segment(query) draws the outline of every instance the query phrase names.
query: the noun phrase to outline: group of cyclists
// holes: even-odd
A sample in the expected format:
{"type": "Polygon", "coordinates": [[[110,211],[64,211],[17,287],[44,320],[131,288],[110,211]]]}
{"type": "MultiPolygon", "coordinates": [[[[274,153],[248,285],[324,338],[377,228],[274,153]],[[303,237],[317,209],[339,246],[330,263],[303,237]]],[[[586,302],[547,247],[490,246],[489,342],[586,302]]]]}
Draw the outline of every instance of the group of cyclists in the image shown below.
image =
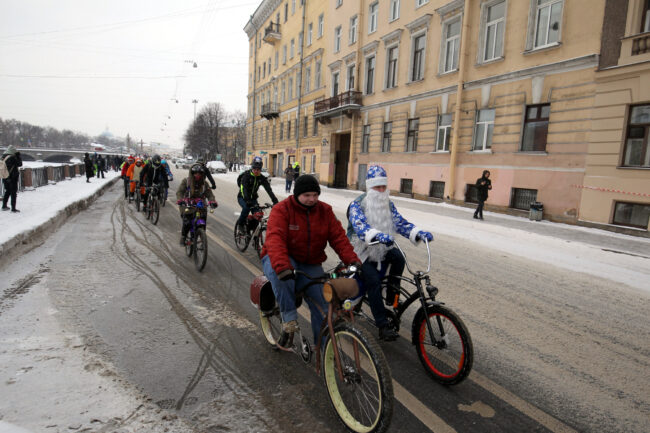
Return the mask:
{"type": "Polygon", "coordinates": [[[125,160],[121,166],[121,174],[124,184],[124,198],[127,199],[136,195],[136,188],[144,187],[144,194],[142,195],[143,205],[143,211],[146,210],[149,198],[149,188],[155,184],[160,186],[165,193],[166,199],[170,181],[174,180],[168,163],[157,154],[150,158],[142,158],[131,155],[125,160]]]}

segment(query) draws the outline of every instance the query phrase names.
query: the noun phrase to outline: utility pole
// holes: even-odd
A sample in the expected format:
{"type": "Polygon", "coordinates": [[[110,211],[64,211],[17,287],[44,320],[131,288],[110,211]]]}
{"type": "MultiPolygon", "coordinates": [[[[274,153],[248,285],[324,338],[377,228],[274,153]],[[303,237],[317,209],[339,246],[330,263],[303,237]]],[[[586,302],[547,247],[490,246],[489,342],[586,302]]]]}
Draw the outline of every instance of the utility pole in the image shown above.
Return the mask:
{"type": "Polygon", "coordinates": [[[196,120],[196,105],[198,102],[198,100],[197,99],[193,99],[192,102],[194,105],[194,120],[196,120]]]}

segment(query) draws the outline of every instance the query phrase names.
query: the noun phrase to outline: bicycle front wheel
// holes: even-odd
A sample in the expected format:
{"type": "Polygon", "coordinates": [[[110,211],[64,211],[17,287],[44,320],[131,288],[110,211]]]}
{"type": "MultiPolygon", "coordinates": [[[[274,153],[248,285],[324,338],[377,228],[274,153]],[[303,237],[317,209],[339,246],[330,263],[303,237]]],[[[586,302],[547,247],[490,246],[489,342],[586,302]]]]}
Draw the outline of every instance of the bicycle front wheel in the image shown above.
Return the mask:
{"type": "Polygon", "coordinates": [[[250,239],[250,237],[245,233],[240,233],[238,225],[239,224],[235,223],[234,234],[234,238],[235,244],[238,250],[244,253],[248,246],[250,239]]]}
{"type": "Polygon", "coordinates": [[[323,373],[331,403],[339,418],[351,432],[385,432],[390,425],[393,408],[393,392],[391,374],[384,355],[376,341],[363,330],[348,322],[341,322],[335,325],[334,340],[327,338],[323,358],[323,373]],[[334,351],[335,343],[341,359],[342,381],[337,369],[334,351]]]}
{"type": "Polygon", "coordinates": [[[194,258],[196,269],[200,272],[204,269],[207,259],[208,246],[207,241],[207,236],[204,228],[198,228],[195,233],[194,244],[194,258]]]}
{"type": "Polygon", "coordinates": [[[187,235],[187,239],[185,245],[185,251],[187,256],[190,257],[192,256],[194,249],[195,237],[194,233],[188,233],[187,235]]]}
{"type": "Polygon", "coordinates": [[[159,219],[160,209],[160,205],[158,200],[154,199],[153,198],[151,205],[152,209],[152,213],[151,220],[154,225],[156,225],[159,219]]]}
{"type": "Polygon", "coordinates": [[[263,247],[265,239],[265,235],[266,229],[264,228],[260,228],[258,235],[255,241],[255,248],[259,256],[263,247]]]}
{"type": "Polygon", "coordinates": [[[446,385],[458,384],[466,378],[470,372],[473,362],[473,348],[470,335],[465,325],[457,315],[446,307],[438,305],[428,307],[426,315],[421,307],[415,315],[412,327],[412,338],[420,360],[428,374],[435,380],[446,385]],[[429,319],[433,333],[433,343],[427,325],[427,314],[429,319]]]}
{"type": "MultiPolygon", "coordinates": [[[[141,196],[139,192],[139,190],[136,194],[135,200],[136,204],[136,209],[139,213],[140,209],[140,204],[141,196]]],[[[137,186],[136,188],[138,188],[137,186]]]]}

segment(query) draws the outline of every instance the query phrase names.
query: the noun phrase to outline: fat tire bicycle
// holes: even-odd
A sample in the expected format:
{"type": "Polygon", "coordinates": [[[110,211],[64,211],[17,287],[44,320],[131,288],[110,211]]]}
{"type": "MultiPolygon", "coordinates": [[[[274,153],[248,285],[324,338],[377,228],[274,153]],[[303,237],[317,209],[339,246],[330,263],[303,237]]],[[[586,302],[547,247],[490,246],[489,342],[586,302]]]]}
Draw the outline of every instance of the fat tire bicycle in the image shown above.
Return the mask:
{"type": "Polygon", "coordinates": [[[149,196],[147,204],[147,219],[151,220],[152,224],[156,225],[159,219],[160,211],[161,193],[161,189],[157,183],[148,188],[149,192],[149,196]]]}
{"type": "Polygon", "coordinates": [[[246,233],[241,233],[236,221],[234,231],[234,239],[237,249],[242,252],[245,252],[251,242],[259,257],[265,240],[268,217],[264,211],[271,208],[273,205],[269,203],[266,203],[262,206],[256,206],[251,209],[251,213],[247,216],[246,227],[246,233]]]}
{"type": "MultiPolygon", "coordinates": [[[[385,432],[390,425],[393,409],[393,391],[390,370],[384,355],[375,339],[363,328],[354,323],[353,306],[349,300],[359,291],[354,278],[347,278],[358,271],[353,265],[347,269],[340,267],[315,279],[300,271],[294,272],[305,276],[311,281],[296,291],[297,305],[301,302],[303,293],[310,285],[323,284],[323,296],[329,305],[315,346],[317,372],[323,377],[331,404],[341,422],[352,432],[385,432]]],[[[265,276],[259,276],[252,283],[250,289],[251,302],[258,308],[261,328],[265,338],[272,348],[282,352],[292,352],[299,355],[305,363],[310,363],[313,351],[308,340],[298,331],[292,334],[283,334],[280,311],[270,283],[265,276]]]]}
{"type": "MultiPolygon", "coordinates": [[[[208,248],[206,229],[207,208],[203,199],[186,199],[182,200],[181,205],[185,205],[184,214],[191,214],[192,218],[190,223],[190,227],[185,240],[185,251],[188,258],[193,256],[195,267],[200,273],[204,268],[207,262],[208,248]]],[[[211,213],[214,208],[210,208],[211,213]]]]}
{"type": "MultiPolygon", "coordinates": [[[[420,361],[430,377],[444,385],[454,385],[463,381],[470,373],[473,362],[473,346],[470,334],[466,326],[459,316],[442,302],[435,300],[439,290],[432,285],[428,274],[431,267],[431,254],[428,240],[424,239],[428,255],[428,266],[426,271],[412,271],[404,252],[398,243],[394,243],[404,257],[407,269],[413,278],[399,276],[400,281],[407,283],[409,289],[394,287],[385,275],[381,280],[382,292],[386,292],[385,298],[389,293],[400,294],[387,302],[392,305],[386,309],[389,324],[398,332],[403,314],[411,305],[419,303],[420,306],[415,315],[411,326],[411,340],[414,345],[420,361]]],[[[372,316],[362,311],[360,299],[368,303],[367,297],[365,293],[353,301],[355,313],[376,326],[372,316]]]]}

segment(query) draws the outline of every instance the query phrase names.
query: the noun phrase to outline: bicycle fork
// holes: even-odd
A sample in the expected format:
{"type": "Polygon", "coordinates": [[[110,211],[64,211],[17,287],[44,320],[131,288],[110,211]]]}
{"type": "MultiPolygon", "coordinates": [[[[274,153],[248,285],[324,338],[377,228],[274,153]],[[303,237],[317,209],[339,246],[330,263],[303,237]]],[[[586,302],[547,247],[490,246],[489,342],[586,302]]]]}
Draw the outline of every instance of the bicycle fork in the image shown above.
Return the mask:
{"type": "Polygon", "coordinates": [[[425,279],[425,286],[430,297],[434,304],[440,304],[435,299],[438,289],[432,285],[431,285],[429,276],[416,275],[416,287],[418,292],[425,317],[427,328],[431,341],[431,345],[440,348],[445,348],[448,342],[448,338],[446,334],[442,323],[439,317],[435,318],[440,332],[441,340],[439,341],[436,339],[433,331],[433,327],[428,312],[428,304],[426,296],[422,287],[422,279],[425,279]]]}
{"type": "MultiPolygon", "coordinates": [[[[334,309],[331,302],[328,307],[327,320],[327,326],[330,331],[336,367],[339,378],[342,382],[345,382],[345,378],[343,372],[343,368],[339,351],[335,336],[334,327],[334,322],[333,318],[334,314],[334,309]]],[[[321,359],[320,352],[320,345],[325,332],[324,325],[319,334],[319,341],[316,346],[317,364],[316,366],[318,375],[321,373],[321,367],[320,363],[321,359]]],[[[353,351],[355,360],[355,364],[357,371],[361,371],[360,358],[357,340],[353,340],[353,351]]],[[[353,321],[353,315],[352,310],[346,313],[349,315],[350,321],[353,321]]]]}

